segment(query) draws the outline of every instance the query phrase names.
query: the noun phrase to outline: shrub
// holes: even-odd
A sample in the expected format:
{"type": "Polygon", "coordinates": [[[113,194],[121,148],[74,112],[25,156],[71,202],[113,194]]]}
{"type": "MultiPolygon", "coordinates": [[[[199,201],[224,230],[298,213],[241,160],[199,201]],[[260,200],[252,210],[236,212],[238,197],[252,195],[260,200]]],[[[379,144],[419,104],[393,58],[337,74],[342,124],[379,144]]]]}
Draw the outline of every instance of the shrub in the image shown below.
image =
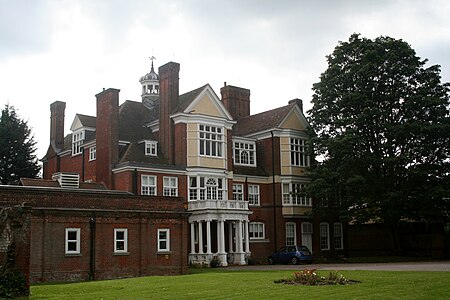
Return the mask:
{"type": "Polygon", "coordinates": [[[24,275],[20,271],[12,269],[7,268],[3,265],[0,269],[0,299],[5,298],[11,298],[15,297],[28,295],[28,291],[26,287],[26,281],[24,275]]]}
{"type": "Polygon", "coordinates": [[[319,276],[316,271],[316,269],[312,269],[310,270],[306,269],[301,271],[295,272],[293,278],[276,280],[275,283],[295,284],[312,286],[313,285],[344,285],[354,283],[358,282],[357,281],[346,279],[343,275],[336,272],[331,272],[326,276],[319,276]]]}
{"type": "Polygon", "coordinates": [[[210,262],[210,267],[212,268],[216,268],[221,266],[221,262],[217,257],[213,257],[211,261],[210,262]]]}

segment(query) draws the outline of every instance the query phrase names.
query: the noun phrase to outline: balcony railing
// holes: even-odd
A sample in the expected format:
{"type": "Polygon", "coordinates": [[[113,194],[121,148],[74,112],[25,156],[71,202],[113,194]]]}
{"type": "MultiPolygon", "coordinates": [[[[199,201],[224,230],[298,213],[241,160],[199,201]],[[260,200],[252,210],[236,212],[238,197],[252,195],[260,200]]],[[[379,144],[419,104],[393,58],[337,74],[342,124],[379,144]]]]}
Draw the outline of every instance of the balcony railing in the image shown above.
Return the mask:
{"type": "Polygon", "coordinates": [[[247,201],[225,200],[199,200],[195,201],[189,201],[188,204],[188,210],[193,210],[212,209],[216,209],[239,210],[248,210],[248,203],[247,201]]]}

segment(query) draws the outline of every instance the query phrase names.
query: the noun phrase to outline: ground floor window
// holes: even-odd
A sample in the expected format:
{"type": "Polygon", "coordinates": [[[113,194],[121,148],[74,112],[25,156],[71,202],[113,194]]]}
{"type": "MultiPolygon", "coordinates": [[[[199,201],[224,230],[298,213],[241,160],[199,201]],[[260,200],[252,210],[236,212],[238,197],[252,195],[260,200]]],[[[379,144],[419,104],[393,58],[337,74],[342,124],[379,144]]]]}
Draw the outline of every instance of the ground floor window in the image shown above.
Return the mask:
{"type": "Polygon", "coordinates": [[[342,223],[334,223],[334,245],[335,249],[343,249],[343,232],[342,223]]]}
{"type": "Polygon", "coordinates": [[[285,226],[286,232],[286,245],[289,246],[296,245],[296,224],[292,222],[288,222],[285,226]]]}
{"type": "Polygon", "coordinates": [[[329,242],[329,224],[327,223],[320,223],[320,246],[321,250],[328,250],[330,249],[329,242]]]}
{"type": "Polygon", "coordinates": [[[128,229],[120,228],[115,228],[114,231],[114,252],[117,253],[126,253],[128,250],[128,229]]]}
{"type": "Polygon", "coordinates": [[[250,223],[249,224],[249,238],[252,239],[264,239],[265,237],[265,228],[264,223],[260,222],[252,222],[250,223]]]}
{"type": "Polygon", "coordinates": [[[157,244],[158,246],[158,252],[166,251],[170,251],[170,229],[158,229],[158,234],[157,232],[158,238],[157,244]]]}
{"type": "Polygon", "coordinates": [[[68,254],[80,254],[80,228],[66,228],[65,235],[65,253],[68,254]]]}

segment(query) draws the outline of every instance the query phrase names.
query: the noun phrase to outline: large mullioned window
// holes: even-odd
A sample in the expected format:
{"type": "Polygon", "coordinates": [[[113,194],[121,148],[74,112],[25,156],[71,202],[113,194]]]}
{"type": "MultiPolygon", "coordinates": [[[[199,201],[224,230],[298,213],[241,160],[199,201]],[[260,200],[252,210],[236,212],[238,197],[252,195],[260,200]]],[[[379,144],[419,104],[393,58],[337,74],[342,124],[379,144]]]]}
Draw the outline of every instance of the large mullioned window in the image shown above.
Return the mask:
{"type": "Polygon", "coordinates": [[[291,138],[290,141],[291,161],[291,165],[294,166],[298,166],[305,167],[309,165],[309,161],[305,148],[305,140],[296,138],[291,138]]]}
{"type": "Polygon", "coordinates": [[[206,156],[217,157],[223,157],[223,129],[219,127],[212,126],[206,125],[199,125],[199,138],[200,146],[199,144],[200,155],[206,156]]]}
{"type": "Polygon", "coordinates": [[[251,166],[255,166],[256,164],[255,144],[254,143],[242,142],[234,142],[234,164],[251,166]]]}
{"type": "Polygon", "coordinates": [[[283,205],[302,206],[311,206],[311,198],[307,197],[303,190],[304,190],[305,186],[304,184],[296,183],[283,183],[283,191],[282,189],[283,197],[283,205]]]}
{"type": "Polygon", "coordinates": [[[189,176],[189,201],[202,200],[224,200],[224,195],[226,191],[224,178],[213,177],[197,176],[189,176]]]}
{"type": "Polygon", "coordinates": [[[264,239],[265,237],[265,232],[264,223],[260,222],[252,222],[250,223],[249,224],[249,238],[252,239],[264,239]]]}

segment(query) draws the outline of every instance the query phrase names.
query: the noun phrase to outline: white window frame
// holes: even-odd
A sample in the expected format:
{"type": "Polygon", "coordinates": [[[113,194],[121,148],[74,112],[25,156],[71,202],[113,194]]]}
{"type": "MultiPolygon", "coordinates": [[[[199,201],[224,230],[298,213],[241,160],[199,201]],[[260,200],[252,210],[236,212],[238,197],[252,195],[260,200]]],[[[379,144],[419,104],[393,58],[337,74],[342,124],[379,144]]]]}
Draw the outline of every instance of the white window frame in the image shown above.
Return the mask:
{"type": "Polygon", "coordinates": [[[337,250],[341,250],[344,248],[343,245],[343,228],[342,223],[338,222],[337,222],[333,224],[334,240],[334,248],[337,250]]]}
{"type": "Polygon", "coordinates": [[[199,124],[199,155],[201,156],[222,158],[223,156],[224,133],[224,129],[222,127],[210,126],[212,125],[199,124]]]}
{"type": "Polygon", "coordinates": [[[96,146],[92,146],[94,147],[90,147],[89,150],[89,161],[93,161],[96,160],[96,146]]]}
{"type": "Polygon", "coordinates": [[[256,166],[256,146],[255,142],[239,141],[237,140],[233,142],[233,151],[234,155],[233,156],[235,165],[254,166],[256,166]]]}
{"type": "Polygon", "coordinates": [[[189,197],[188,201],[207,200],[224,200],[226,195],[227,190],[226,189],[227,185],[225,177],[211,177],[200,175],[202,176],[189,176],[189,197]]]}
{"type": "Polygon", "coordinates": [[[157,232],[157,251],[160,252],[169,252],[170,250],[170,229],[166,229],[168,228],[164,229],[158,229],[157,232]],[[161,247],[161,243],[164,242],[166,243],[166,247],[165,248],[161,247]],[[160,234],[162,233],[164,233],[166,234],[165,238],[161,238],[160,234]]]}
{"type": "Polygon", "coordinates": [[[80,249],[81,233],[81,229],[79,228],[66,228],[65,231],[65,254],[81,254],[80,249]],[[74,239],[69,239],[69,233],[71,232],[76,232],[76,238],[74,239]],[[72,244],[75,243],[75,250],[70,250],[69,244],[72,244]]]}
{"type": "Polygon", "coordinates": [[[250,184],[248,186],[248,202],[249,206],[260,206],[260,185],[250,184]]]}
{"type": "Polygon", "coordinates": [[[156,196],[157,194],[157,177],[153,175],[141,175],[141,195],[149,195],[156,196]],[[151,182],[152,180],[153,182],[153,183],[151,182]]]}
{"type": "Polygon", "coordinates": [[[79,130],[72,133],[72,156],[77,155],[82,153],[82,148],[83,142],[85,138],[85,131],[83,130],[79,130]]]}
{"type": "Polygon", "coordinates": [[[163,176],[163,196],[178,196],[178,178],[176,177],[163,176]]]}
{"type": "Polygon", "coordinates": [[[240,201],[242,201],[244,198],[244,189],[243,184],[237,183],[233,183],[233,200],[240,201]]]}
{"type": "Polygon", "coordinates": [[[292,246],[297,245],[296,222],[286,222],[285,226],[286,238],[286,246],[292,246]]]}
{"type": "Polygon", "coordinates": [[[290,154],[291,164],[292,166],[305,167],[309,166],[309,158],[306,152],[306,142],[304,139],[298,138],[290,138],[290,154]]]}
{"type": "Polygon", "coordinates": [[[330,250],[330,240],[329,229],[329,225],[330,224],[322,222],[324,223],[320,223],[320,249],[323,250],[330,250]]]}
{"type": "Polygon", "coordinates": [[[265,239],[265,224],[261,222],[251,222],[248,224],[249,228],[249,239],[252,240],[265,239]]]}
{"type": "Polygon", "coordinates": [[[127,253],[128,251],[128,229],[126,228],[114,228],[114,253],[127,253]],[[117,235],[119,234],[117,233],[123,233],[123,239],[121,238],[119,239],[117,235]],[[123,243],[123,249],[121,249],[118,247],[118,243],[123,243]]]}
{"type": "Polygon", "coordinates": [[[310,207],[312,206],[312,202],[311,198],[306,195],[302,195],[298,194],[300,190],[305,188],[307,184],[304,184],[296,182],[290,182],[288,183],[286,182],[282,184],[282,190],[283,206],[297,206],[310,207]]]}
{"type": "Polygon", "coordinates": [[[145,143],[145,155],[150,156],[157,156],[157,141],[152,141],[146,140],[145,143]]]}

